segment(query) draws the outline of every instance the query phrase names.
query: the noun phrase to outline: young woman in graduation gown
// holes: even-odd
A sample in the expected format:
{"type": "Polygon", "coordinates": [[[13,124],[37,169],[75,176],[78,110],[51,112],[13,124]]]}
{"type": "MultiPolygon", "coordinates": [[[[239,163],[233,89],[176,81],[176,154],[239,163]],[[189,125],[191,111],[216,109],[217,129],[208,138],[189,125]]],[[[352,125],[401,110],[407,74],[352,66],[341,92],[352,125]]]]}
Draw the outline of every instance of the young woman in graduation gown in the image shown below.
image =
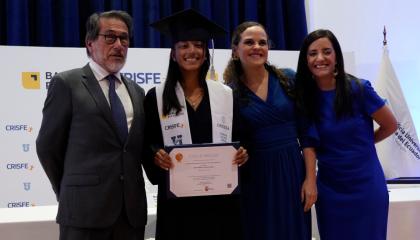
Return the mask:
{"type": "MultiPolygon", "coordinates": [[[[238,194],[173,198],[169,196],[166,176],[173,165],[173,161],[164,150],[164,146],[187,144],[216,143],[227,142],[238,140],[236,132],[236,118],[231,89],[217,81],[205,79],[209,68],[209,52],[207,44],[208,39],[213,36],[223,34],[224,30],[193,10],[187,10],[155,22],[151,26],[168,35],[173,39],[169,62],[169,67],[165,83],[150,90],[145,99],[146,129],[145,148],[145,161],[154,162],[154,166],[148,172],[150,181],[158,186],[156,240],[173,239],[201,239],[217,240],[222,239],[241,239],[240,213],[238,194]],[[174,128],[168,126],[179,126],[174,128]]],[[[240,147],[231,163],[241,165],[249,158],[245,149],[240,147]]]]}

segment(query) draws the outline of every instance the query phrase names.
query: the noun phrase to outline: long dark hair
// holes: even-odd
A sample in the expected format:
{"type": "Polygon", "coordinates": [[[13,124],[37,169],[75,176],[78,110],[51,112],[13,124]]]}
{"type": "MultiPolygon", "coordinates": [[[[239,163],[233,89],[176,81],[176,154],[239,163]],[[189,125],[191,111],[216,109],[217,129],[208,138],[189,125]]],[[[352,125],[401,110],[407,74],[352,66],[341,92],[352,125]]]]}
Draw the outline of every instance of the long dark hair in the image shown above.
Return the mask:
{"type": "MultiPolygon", "coordinates": [[[[257,22],[250,21],[246,21],[237,26],[234,32],[233,32],[231,41],[232,55],[224,71],[223,75],[225,83],[233,87],[233,93],[242,100],[246,102],[248,101],[248,97],[245,93],[245,87],[241,80],[240,80],[243,74],[243,70],[242,65],[239,59],[233,56],[233,49],[238,46],[238,45],[241,40],[241,35],[244,31],[250,27],[257,26],[261,27],[266,33],[268,38],[267,31],[263,25],[257,22]]],[[[281,85],[286,92],[290,97],[294,97],[293,90],[292,92],[290,81],[283,73],[281,70],[267,62],[264,65],[267,70],[270,74],[274,74],[278,78],[281,85]]],[[[268,40],[269,44],[271,42],[268,40]]]]}
{"type": "MultiPolygon", "coordinates": [[[[163,113],[165,116],[169,114],[172,109],[175,109],[177,115],[181,110],[181,105],[177,97],[175,89],[176,85],[178,81],[182,82],[183,78],[178,63],[172,59],[172,52],[175,51],[174,45],[171,50],[168,70],[164,87],[162,99],[163,109],[163,113]]],[[[200,69],[199,80],[201,87],[206,88],[206,76],[210,65],[209,58],[210,58],[209,54],[209,50],[206,43],[204,45],[205,50],[206,58],[200,69]]]]}
{"type": "Polygon", "coordinates": [[[358,79],[346,73],[344,67],[344,59],[340,45],[334,34],[330,30],[320,29],[310,33],[304,40],[300,50],[296,76],[296,81],[295,88],[296,86],[297,107],[302,113],[311,119],[318,120],[317,111],[319,104],[317,100],[317,96],[318,88],[316,82],[313,78],[308,66],[307,57],[309,46],[315,41],[321,38],[327,38],[332,44],[336,57],[335,75],[336,83],[336,94],[334,102],[334,108],[337,117],[342,117],[353,113],[352,106],[353,103],[352,98],[352,88],[351,81],[355,81],[359,83],[358,79]]]}

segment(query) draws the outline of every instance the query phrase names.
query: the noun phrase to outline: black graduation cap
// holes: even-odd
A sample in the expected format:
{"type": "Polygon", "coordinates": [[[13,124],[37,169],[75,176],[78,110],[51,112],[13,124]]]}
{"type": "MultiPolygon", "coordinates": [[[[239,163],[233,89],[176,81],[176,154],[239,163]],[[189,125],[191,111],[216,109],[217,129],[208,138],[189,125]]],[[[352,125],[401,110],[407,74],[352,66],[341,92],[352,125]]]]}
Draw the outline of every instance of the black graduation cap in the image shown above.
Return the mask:
{"type": "Polygon", "coordinates": [[[150,24],[150,26],[154,28],[163,34],[171,38],[175,43],[179,41],[206,41],[212,38],[225,35],[226,30],[214,22],[210,20],[196,11],[192,9],[187,9],[174,14],[159,20],[150,24]]]}

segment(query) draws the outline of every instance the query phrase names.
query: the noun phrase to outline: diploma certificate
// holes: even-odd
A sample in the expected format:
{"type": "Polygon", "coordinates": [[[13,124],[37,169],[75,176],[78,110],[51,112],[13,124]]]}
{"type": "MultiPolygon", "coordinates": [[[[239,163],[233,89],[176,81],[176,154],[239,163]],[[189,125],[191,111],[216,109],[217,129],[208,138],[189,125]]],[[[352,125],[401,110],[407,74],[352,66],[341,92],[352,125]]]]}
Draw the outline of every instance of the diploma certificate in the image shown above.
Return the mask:
{"type": "Polygon", "coordinates": [[[169,170],[169,196],[180,197],[201,196],[216,195],[231,194],[237,191],[238,185],[238,166],[232,163],[236,154],[238,143],[230,143],[226,144],[196,144],[167,147],[166,149],[173,162],[174,167],[169,170]]]}

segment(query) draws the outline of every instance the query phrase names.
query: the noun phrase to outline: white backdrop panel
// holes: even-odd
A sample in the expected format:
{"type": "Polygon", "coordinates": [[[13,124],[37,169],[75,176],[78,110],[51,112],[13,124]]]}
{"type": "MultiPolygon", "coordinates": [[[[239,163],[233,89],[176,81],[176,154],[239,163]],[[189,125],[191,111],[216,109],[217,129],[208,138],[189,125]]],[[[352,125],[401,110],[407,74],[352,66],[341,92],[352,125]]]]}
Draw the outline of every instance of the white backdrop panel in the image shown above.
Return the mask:
{"type": "MultiPolygon", "coordinates": [[[[2,71],[2,76],[0,92],[0,133],[0,208],[6,208],[25,207],[56,204],[56,200],[48,180],[37,158],[35,148],[35,140],[41,123],[42,109],[50,79],[57,72],[80,67],[87,63],[88,59],[84,48],[57,48],[0,46],[0,64],[2,71]]],[[[169,58],[169,49],[133,49],[129,49],[127,62],[123,70],[124,75],[142,86],[146,91],[155,85],[164,81],[166,74],[169,58]]],[[[296,68],[298,56],[298,51],[271,51],[269,58],[270,62],[280,67],[296,68]]],[[[231,50],[215,50],[215,67],[219,81],[231,54],[231,50]]],[[[149,207],[156,207],[156,187],[147,184],[148,199],[149,207]]],[[[355,73],[355,62],[353,53],[345,53],[346,69],[351,73],[355,73]]]]}

